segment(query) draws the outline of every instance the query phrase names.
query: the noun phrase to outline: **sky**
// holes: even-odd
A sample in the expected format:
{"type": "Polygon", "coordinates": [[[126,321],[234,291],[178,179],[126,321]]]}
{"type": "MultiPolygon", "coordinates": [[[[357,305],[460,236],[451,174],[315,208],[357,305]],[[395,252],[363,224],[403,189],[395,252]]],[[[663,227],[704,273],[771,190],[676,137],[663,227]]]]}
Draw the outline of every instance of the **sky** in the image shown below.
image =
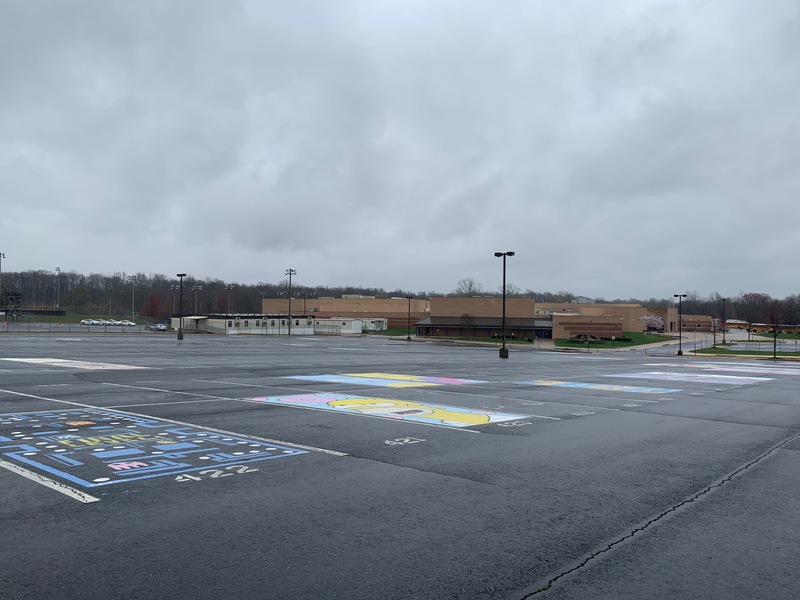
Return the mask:
{"type": "Polygon", "coordinates": [[[736,0],[503,0],[499,2],[431,0],[171,0],[0,0],[0,248],[3,271],[56,270],[90,273],[181,273],[239,283],[280,282],[292,267],[295,285],[368,287],[448,293],[469,277],[491,292],[502,288],[502,262],[494,252],[515,251],[507,261],[507,281],[521,290],[564,291],[595,298],[663,298],[687,291],[702,295],[762,292],[779,298],[800,292],[797,274],[800,213],[800,8],[798,0],[736,0]]]}

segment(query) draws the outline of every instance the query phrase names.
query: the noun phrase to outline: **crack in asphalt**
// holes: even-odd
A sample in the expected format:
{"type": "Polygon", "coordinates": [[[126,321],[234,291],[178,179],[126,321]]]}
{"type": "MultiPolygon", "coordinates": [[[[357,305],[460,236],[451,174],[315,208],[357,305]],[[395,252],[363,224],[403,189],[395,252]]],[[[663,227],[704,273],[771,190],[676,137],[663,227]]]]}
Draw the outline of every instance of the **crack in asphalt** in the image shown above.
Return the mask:
{"type": "Polygon", "coordinates": [[[716,482],[697,492],[623,535],[615,539],[599,550],[593,552],[587,556],[576,565],[562,572],[548,580],[545,585],[526,595],[521,597],[520,600],[526,600],[549,590],[558,581],[569,575],[581,570],[594,560],[611,551],[620,544],[633,538],[649,529],[681,508],[694,502],[725,485],[744,472],[750,469],[779,449],[800,437],[800,433],[795,433],[737,469],[729,473],[716,482]]]}

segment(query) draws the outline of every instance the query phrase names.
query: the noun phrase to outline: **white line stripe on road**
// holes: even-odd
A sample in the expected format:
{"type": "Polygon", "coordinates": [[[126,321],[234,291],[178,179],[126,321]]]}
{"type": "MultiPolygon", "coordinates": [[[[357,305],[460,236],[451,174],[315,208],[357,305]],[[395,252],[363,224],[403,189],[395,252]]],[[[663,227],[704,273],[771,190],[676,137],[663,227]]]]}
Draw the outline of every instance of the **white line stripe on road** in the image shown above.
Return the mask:
{"type": "Polygon", "coordinates": [[[34,472],[12,463],[0,459],[0,467],[22,476],[39,484],[59,492],[72,498],[84,503],[90,503],[99,501],[100,499],[77,490],[71,487],[57,482],[49,478],[34,472]]]}
{"type": "Polygon", "coordinates": [[[182,395],[195,396],[193,397],[207,398],[221,400],[232,400],[228,397],[216,396],[205,394],[187,392],[157,388],[142,386],[104,382],[103,385],[126,388],[137,389],[147,391],[152,391],[164,393],[170,393],[182,395]]]}

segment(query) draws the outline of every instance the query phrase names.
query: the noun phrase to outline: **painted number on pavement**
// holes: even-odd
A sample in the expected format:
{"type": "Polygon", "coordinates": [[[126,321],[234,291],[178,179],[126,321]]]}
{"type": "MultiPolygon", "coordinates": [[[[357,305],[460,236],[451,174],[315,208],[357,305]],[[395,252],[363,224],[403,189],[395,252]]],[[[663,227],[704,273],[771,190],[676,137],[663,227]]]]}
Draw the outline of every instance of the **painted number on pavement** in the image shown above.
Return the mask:
{"type": "Polygon", "coordinates": [[[405,445],[423,442],[427,440],[423,439],[410,437],[402,437],[404,438],[399,438],[392,440],[386,440],[385,443],[387,445],[405,445]]]}
{"type": "MultiPolygon", "coordinates": [[[[199,475],[203,475],[209,478],[219,478],[233,475],[237,473],[246,473],[258,471],[259,469],[255,468],[251,468],[244,465],[233,465],[222,468],[224,469],[211,469],[199,471],[199,475]]],[[[205,477],[200,477],[193,475],[188,474],[182,475],[176,477],[175,481],[179,482],[200,481],[205,477]]]]}

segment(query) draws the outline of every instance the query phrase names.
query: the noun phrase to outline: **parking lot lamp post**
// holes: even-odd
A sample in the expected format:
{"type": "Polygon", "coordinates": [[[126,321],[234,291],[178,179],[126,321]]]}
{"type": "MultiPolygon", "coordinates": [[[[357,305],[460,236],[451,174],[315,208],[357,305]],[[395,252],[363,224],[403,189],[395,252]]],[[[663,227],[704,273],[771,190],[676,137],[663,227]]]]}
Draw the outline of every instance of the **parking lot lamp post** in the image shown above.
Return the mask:
{"type": "MultiPolygon", "coordinates": [[[[4,304],[2,292],[2,259],[6,257],[5,253],[0,252],[0,308],[4,308],[4,304]]],[[[7,312],[7,306],[6,308],[5,306],[6,310],[7,312]]]]}
{"type": "Polygon", "coordinates": [[[503,261],[503,271],[502,294],[502,344],[499,353],[499,358],[508,358],[508,350],[506,346],[506,258],[515,255],[515,252],[511,251],[505,252],[495,252],[495,257],[502,257],[503,261]]]}
{"type": "Polygon", "coordinates": [[[411,302],[412,296],[405,296],[408,301],[408,325],[407,336],[406,340],[411,342],[411,302]]]}
{"type": "Polygon", "coordinates": [[[195,285],[191,288],[194,292],[194,312],[196,316],[198,313],[198,297],[197,293],[198,291],[202,291],[203,287],[199,285],[195,285]]]}
{"type": "Polygon", "coordinates": [[[673,296],[678,298],[679,302],[678,326],[679,340],[679,345],[678,356],[681,356],[683,354],[682,349],[682,298],[687,296],[687,294],[674,294],[673,296]]]}
{"type": "Polygon", "coordinates": [[[179,277],[180,282],[179,287],[179,328],[177,336],[178,341],[183,340],[183,333],[182,329],[183,319],[183,303],[182,301],[183,279],[188,274],[184,273],[179,273],[175,276],[179,277]]]}
{"type": "Polygon", "coordinates": [[[723,347],[726,343],[726,310],[725,312],[726,304],[726,298],[722,298],[722,341],[723,347]]]}
{"type": "Polygon", "coordinates": [[[288,335],[291,336],[292,317],[291,310],[292,288],[292,276],[297,274],[295,269],[290,268],[285,270],[285,275],[289,276],[288,289],[288,335]]]}
{"type": "Polygon", "coordinates": [[[230,291],[236,286],[233,284],[229,284],[225,286],[225,290],[227,291],[227,303],[226,314],[230,316],[230,291]]]}
{"type": "Polygon", "coordinates": [[[131,283],[132,287],[132,294],[131,315],[131,321],[135,321],[135,285],[138,279],[135,275],[127,277],[131,283]]]}
{"type": "Polygon", "coordinates": [[[172,314],[173,316],[176,312],[176,291],[178,290],[178,286],[177,284],[173,284],[170,286],[170,290],[173,291],[173,301],[172,314]]]}
{"type": "Polygon", "coordinates": [[[60,308],[60,274],[61,270],[58,266],[55,268],[56,276],[57,289],[56,308],[60,308]]]}

